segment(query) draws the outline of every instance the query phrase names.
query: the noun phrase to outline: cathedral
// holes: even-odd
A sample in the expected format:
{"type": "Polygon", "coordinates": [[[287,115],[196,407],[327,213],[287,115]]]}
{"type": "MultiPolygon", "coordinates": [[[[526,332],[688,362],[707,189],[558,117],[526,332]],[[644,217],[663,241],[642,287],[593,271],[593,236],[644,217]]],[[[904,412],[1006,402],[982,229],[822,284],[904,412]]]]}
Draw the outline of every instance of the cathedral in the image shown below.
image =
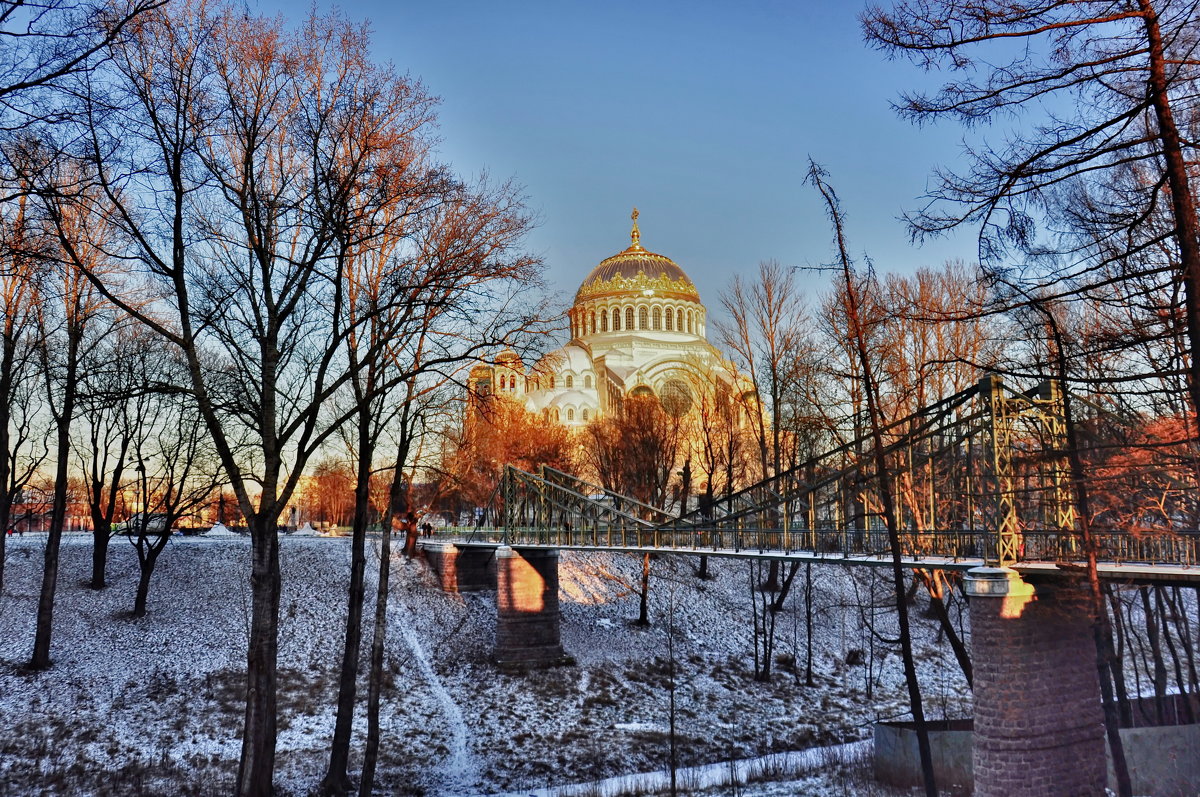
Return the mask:
{"type": "Polygon", "coordinates": [[[699,386],[715,378],[726,394],[753,390],[706,338],[707,311],[695,286],[680,266],[668,257],[643,248],[635,209],[629,247],[601,261],[583,280],[569,312],[570,340],[566,345],[547,354],[530,370],[512,350],[501,353],[493,366],[478,366],[470,373],[472,391],[478,395],[503,394],[523,402],[526,408],[569,427],[579,427],[617,407],[624,396],[648,394],[658,397],[667,411],[679,418],[692,409],[699,386]]]}

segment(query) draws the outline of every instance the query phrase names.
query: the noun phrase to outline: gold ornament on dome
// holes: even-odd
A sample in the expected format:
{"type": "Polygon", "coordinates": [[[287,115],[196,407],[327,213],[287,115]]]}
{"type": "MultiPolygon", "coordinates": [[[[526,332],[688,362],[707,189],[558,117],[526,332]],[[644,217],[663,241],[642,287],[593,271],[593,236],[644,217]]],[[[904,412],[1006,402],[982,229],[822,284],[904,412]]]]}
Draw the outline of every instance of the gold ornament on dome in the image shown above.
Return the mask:
{"type": "Polygon", "coordinates": [[[680,297],[699,302],[699,296],[693,284],[685,276],[674,279],[664,273],[651,277],[643,271],[639,271],[632,279],[618,274],[608,280],[598,279],[581,287],[576,296],[576,302],[621,294],[636,294],[640,296],[659,295],[670,298],[680,297]],[[650,290],[654,294],[646,294],[650,290]]]}

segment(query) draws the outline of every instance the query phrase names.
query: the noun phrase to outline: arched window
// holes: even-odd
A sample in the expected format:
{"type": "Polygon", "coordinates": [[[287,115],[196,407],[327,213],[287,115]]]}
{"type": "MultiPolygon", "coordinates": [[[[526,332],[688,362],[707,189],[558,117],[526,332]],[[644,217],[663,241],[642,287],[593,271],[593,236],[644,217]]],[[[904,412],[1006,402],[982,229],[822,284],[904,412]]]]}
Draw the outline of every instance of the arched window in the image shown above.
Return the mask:
{"type": "Polygon", "coordinates": [[[556,423],[560,421],[560,412],[558,408],[553,409],[553,419],[556,423]]]}
{"type": "Polygon", "coordinates": [[[575,421],[575,413],[574,409],[570,408],[567,411],[567,421],[575,421]]]}
{"type": "Polygon", "coordinates": [[[625,326],[626,330],[634,330],[634,308],[631,306],[625,308],[625,326]]]}
{"type": "Polygon", "coordinates": [[[586,422],[587,421],[589,420],[589,412],[586,408],[582,410],[582,420],[586,422]]]}
{"type": "Polygon", "coordinates": [[[600,314],[600,332],[608,332],[608,315],[607,311],[602,310],[600,314]]]}
{"type": "Polygon", "coordinates": [[[567,375],[565,379],[565,384],[566,388],[573,388],[573,375],[567,375]]]}
{"type": "Polygon", "coordinates": [[[673,331],[673,323],[674,313],[671,307],[667,307],[665,313],[665,330],[669,331],[673,331]]]}
{"type": "Polygon", "coordinates": [[[588,324],[589,330],[589,334],[595,334],[596,330],[596,315],[594,311],[589,313],[589,319],[588,324]]]}
{"type": "Polygon", "coordinates": [[[584,387],[588,389],[592,388],[593,384],[591,375],[584,375],[584,387]]]}
{"type": "Polygon", "coordinates": [[[647,307],[643,306],[639,308],[638,315],[638,329],[645,330],[649,328],[648,315],[647,307]]]}
{"type": "Polygon", "coordinates": [[[615,331],[621,331],[621,316],[619,308],[614,308],[612,312],[612,329],[615,331]]]}
{"type": "Polygon", "coordinates": [[[656,306],[652,311],[652,328],[659,331],[662,327],[661,317],[662,313],[660,308],[656,306]]]}
{"type": "Polygon", "coordinates": [[[693,312],[689,310],[686,317],[686,330],[688,334],[693,334],[693,312]]]}
{"type": "Polygon", "coordinates": [[[509,388],[515,390],[516,386],[516,379],[515,374],[514,376],[510,376],[509,381],[509,388]]]}

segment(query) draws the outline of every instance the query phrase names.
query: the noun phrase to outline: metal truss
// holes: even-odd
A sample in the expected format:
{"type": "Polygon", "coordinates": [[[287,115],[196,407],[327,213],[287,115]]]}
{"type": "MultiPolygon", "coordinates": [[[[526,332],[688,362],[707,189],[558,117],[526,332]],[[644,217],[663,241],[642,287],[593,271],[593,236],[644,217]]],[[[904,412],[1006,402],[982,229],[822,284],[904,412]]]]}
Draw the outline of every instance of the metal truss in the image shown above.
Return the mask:
{"type": "MultiPolygon", "coordinates": [[[[507,466],[498,493],[503,543],[522,544],[774,554],[836,555],[844,559],[882,557],[891,554],[878,492],[881,478],[891,483],[904,557],[981,560],[993,566],[1009,566],[1022,561],[1064,562],[1079,559],[1066,450],[1063,393],[1057,384],[1047,380],[1024,392],[1011,389],[998,375],[987,375],[968,389],[887,425],[883,430],[885,474],[877,473],[870,441],[866,435],[832,448],[800,465],[678,516],[549,467],[532,474],[507,466]]],[[[1185,535],[1160,555],[1129,535],[1101,534],[1097,543],[1115,562],[1135,552],[1140,558],[1188,563],[1197,560],[1197,537],[1185,535]]]]}

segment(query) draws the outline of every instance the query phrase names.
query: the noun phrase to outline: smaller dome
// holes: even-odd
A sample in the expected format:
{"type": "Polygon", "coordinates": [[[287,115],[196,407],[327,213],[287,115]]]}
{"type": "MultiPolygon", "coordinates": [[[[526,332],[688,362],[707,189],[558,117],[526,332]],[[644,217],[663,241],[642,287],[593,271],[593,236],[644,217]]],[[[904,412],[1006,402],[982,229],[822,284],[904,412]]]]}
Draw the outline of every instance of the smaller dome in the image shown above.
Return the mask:
{"type": "Polygon", "coordinates": [[[523,364],[519,355],[510,348],[506,348],[496,356],[496,365],[504,365],[513,368],[520,368],[523,364]]]}

